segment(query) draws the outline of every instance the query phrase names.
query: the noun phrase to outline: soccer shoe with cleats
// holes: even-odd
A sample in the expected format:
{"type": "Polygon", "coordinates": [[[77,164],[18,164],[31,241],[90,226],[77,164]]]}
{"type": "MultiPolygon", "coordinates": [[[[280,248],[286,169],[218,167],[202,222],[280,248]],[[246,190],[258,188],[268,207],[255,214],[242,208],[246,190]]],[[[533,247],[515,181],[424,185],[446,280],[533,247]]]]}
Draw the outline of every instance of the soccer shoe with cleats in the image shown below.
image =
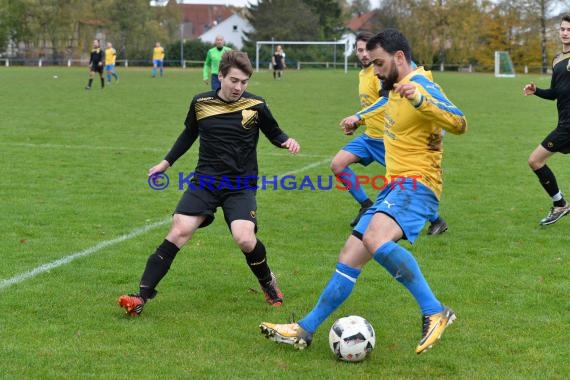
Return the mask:
{"type": "Polygon", "coordinates": [[[268,339],[278,343],[292,345],[295,349],[302,350],[309,346],[312,341],[312,334],[302,329],[297,323],[287,324],[275,324],[267,322],[262,322],[260,326],[261,333],[268,339]]]}
{"type": "Polygon", "coordinates": [[[556,207],[555,206],[551,208],[547,216],[541,220],[539,224],[543,226],[552,224],[556,222],[564,216],[570,213],[570,204],[566,202],[566,206],[556,207]]]}
{"type": "Polygon", "coordinates": [[[277,307],[281,306],[283,303],[283,294],[279,288],[277,284],[277,280],[274,274],[271,272],[271,281],[267,284],[261,286],[265,297],[266,302],[272,306],[277,307]]]}
{"type": "Polygon", "coordinates": [[[427,235],[431,235],[431,236],[435,235],[439,235],[443,233],[448,230],[448,226],[446,222],[443,218],[439,217],[436,221],[432,222],[428,228],[427,233],[427,235]]]}
{"type": "Polygon", "coordinates": [[[145,301],[140,295],[136,294],[131,294],[127,295],[123,295],[118,298],[118,303],[121,307],[125,309],[126,314],[133,316],[139,316],[142,312],[144,307],[145,301]]]}
{"type": "Polygon", "coordinates": [[[416,349],[416,354],[420,354],[424,352],[440,339],[447,326],[449,326],[456,318],[455,312],[445,306],[443,311],[439,313],[431,315],[425,315],[422,317],[423,329],[422,337],[416,349]]]}

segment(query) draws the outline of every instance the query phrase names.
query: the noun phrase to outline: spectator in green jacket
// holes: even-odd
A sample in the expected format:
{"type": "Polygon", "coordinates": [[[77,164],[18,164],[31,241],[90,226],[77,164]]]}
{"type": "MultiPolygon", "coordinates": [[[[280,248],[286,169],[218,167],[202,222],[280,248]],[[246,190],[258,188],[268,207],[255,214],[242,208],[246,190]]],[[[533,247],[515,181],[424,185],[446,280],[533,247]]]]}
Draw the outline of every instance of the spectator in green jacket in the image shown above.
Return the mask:
{"type": "Polygon", "coordinates": [[[219,66],[222,56],[224,52],[233,50],[230,47],[224,46],[224,36],[218,35],[215,40],[215,46],[208,50],[205,61],[203,69],[203,79],[206,85],[210,82],[212,90],[216,90],[221,87],[220,82],[218,78],[219,66]]]}

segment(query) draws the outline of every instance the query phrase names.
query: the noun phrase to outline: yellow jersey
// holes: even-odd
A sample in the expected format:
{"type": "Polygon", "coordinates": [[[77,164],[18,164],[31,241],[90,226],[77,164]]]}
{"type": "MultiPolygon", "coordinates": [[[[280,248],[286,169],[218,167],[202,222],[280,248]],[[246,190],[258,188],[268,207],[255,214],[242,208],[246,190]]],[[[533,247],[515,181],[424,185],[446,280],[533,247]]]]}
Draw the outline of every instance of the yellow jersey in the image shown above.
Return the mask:
{"type": "Polygon", "coordinates": [[[107,48],[105,51],[105,63],[106,65],[111,64],[115,64],[116,62],[116,50],[113,48],[107,48]]]}
{"type": "Polygon", "coordinates": [[[380,100],[381,96],[380,94],[381,86],[379,78],[374,73],[374,69],[373,64],[359,71],[359,97],[362,110],[356,114],[361,120],[360,125],[365,125],[366,129],[364,133],[370,137],[375,138],[383,138],[384,114],[382,104],[375,104],[380,100]]]}
{"type": "Polygon", "coordinates": [[[442,171],[441,167],[443,151],[443,130],[456,134],[461,134],[467,131],[467,121],[462,111],[450,102],[439,86],[430,79],[430,73],[425,71],[422,67],[418,67],[401,80],[398,84],[413,83],[422,95],[420,103],[416,106],[393,90],[389,94],[389,98],[385,108],[384,142],[386,151],[386,177],[398,176],[414,178],[432,190],[438,199],[442,196],[442,171]]]}
{"type": "Polygon", "coordinates": [[[155,47],[153,50],[153,60],[163,60],[165,55],[164,48],[162,47],[155,47]]]}

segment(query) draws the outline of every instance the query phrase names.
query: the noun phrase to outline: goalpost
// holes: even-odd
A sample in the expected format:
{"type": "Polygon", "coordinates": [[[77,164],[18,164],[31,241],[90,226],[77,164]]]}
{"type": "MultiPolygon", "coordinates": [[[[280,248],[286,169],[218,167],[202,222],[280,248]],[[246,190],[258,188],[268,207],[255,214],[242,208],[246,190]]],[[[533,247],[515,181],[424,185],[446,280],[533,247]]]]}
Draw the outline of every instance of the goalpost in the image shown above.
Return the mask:
{"type": "MultiPolygon", "coordinates": [[[[351,52],[350,43],[348,39],[344,41],[256,41],[256,71],[259,72],[259,53],[261,45],[280,45],[284,46],[289,45],[333,45],[336,52],[336,48],[339,44],[344,46],[343,58],[344,56],[344,72],[347,73],[348,71],[348,57],[351,52]]],[[[335,56],[336,59],[336,53],[335,56]]]]}
{"type": "Polygon", "coordinates": [[[514,66],[510,57],[510,54],[506,51],[495,51],[495,77],[515,77],[515,73],[514,66]]]}

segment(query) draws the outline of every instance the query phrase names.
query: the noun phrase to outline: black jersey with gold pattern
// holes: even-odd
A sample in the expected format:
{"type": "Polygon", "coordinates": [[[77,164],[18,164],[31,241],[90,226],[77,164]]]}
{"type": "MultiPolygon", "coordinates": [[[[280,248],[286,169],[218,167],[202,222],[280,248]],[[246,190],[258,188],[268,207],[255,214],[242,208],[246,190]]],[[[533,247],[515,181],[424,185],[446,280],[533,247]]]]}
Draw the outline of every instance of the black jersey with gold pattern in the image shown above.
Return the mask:
{"type": "Polygon", "coordinates": [[[551,84],[549,89],[536,89],[535,95],[548,100],[557,100],[558,119],[558,127],[561,128],[570,129],[570,52],[561,52],[553,59],[553,71],[551,79],[551,84]]]}
{"type": "Polygon", "coordinates": [[[282,131],[268,108],[264,99],[247,92],[238,100],[234,102],[226,102],[217,96],[216,90],[195,95],[192,101],[185,122],[185,128],[165,158],[171,165],[189,149],[198,137],[200,142],[198,162],[195,171],[195,178],[206,175],[217,180],[223,179],[233,181],[237,178],[258,175],[257,146],[260,131],[266,136],[271,143],[278,147],[288,139],[287,135],[282,131]]]}

